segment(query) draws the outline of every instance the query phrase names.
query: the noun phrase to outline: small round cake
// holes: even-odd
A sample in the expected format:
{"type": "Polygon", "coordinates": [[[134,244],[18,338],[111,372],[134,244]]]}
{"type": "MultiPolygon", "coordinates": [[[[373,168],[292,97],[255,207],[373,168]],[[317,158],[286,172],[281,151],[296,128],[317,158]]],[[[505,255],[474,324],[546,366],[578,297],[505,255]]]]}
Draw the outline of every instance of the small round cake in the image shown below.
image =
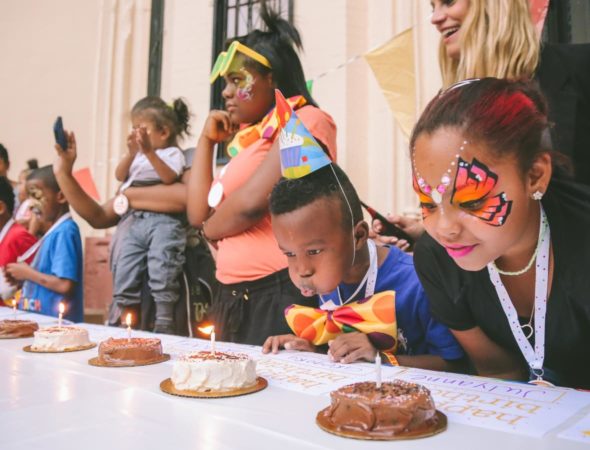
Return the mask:
{"type": "Polygon", "coordinates": [[[201,351],[183,355],[174,362],[171,380],[174,387],[179,390],[200,391],[224,391],[250,387],[256,384],[257,380],[256,371],[256,363],[247,354],[201,351]]]}
{"type": "Polygon", "coordinates": [[[54,326],[43,328],[34,332],[34,340],[30,350],[37,351],[56,352],[70,350],[90,345],[88,331],[84,328],[73,326],[54,326]]]}
{"type": "Polygon", "coordinates": [[[100,343],[98,353],[98,361],[103,364],[108,365],[124,365],[128,366],[149,364],[161,361],[163,356],[161,340],[157,338],[110,338],[100,343]]]}
{"type": "Polygon", "coordinates": [[[371,436],[392,437],[431,428],[436,425],[437,421],[435,404],[428,389],[420,385],[397,380],[390,382],[384,382],[379,389],[374,382],[361,382],[347,385],[331,393],[331,406],[319,413],[318,420],[320,424],[324,423],[337,431],[364,433],[371,436]]]}
{"type": "Polygon", "coordinates": [[[39,329],[37,322],[26,320],[0,320],[0,337],[5,338],[32,337],[34,332],[39,329]]]}

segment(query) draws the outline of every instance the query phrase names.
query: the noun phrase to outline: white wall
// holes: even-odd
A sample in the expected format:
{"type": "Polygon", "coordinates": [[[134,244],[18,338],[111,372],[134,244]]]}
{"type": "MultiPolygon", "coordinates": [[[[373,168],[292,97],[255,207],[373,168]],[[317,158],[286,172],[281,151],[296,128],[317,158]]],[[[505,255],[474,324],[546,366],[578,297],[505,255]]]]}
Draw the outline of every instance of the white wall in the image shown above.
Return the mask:
{"type": "MultiPolygon", "coordinates": [[[[80,153],[77,167],[91,166],[103,199],[115,193],[114,168],[122,152],[129,124],[128,112],[134,102],[146,94],[147,86],[150,0],[3,0],[0,21],[0,53],[4,60],[0,74],[0,140],[9,149],[12,160],[11,178],[16,178],[28,158],[38,157],[42,165],[54,159],[52,124],[58,113],[64,117],[66,128],[76,130],[80,153]]],[[[361,57],[339,69],[343,63],[381,45],[410,26],[415,26],[418,112],[440,87],[437,60],[437,33],[429,23],[430,7],[427,0],[295,0],[295,23],[301,33],[305,50],[301,57],[307,78],[315,79],[314,95],[320,106],[332,115],[338,127],[339,162],[352,178],[362,198],[383,212],[404,210],[417,204],[411,188],[407,144],[367,63],[361,57]]],[[[213,0],[166,0],[161,95],[167,101],[178,96],[186,97],[194,115],[192,123],[193,135],[184,145],[194,144],[208,113],[213,17],[213,0]]]]}

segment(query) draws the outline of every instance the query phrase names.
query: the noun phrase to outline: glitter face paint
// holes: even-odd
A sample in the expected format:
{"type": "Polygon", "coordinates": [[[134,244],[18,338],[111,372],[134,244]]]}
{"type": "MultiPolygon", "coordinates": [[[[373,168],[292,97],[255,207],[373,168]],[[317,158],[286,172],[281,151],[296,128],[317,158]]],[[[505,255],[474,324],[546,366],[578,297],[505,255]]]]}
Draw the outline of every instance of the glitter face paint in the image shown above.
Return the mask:
{"type": "Polygon", "coordinates": [[[244,101],[250,101],[253,99],[253,95],[252,91],[255,80],[251,73],[243,67],[240,69],[240,73],[244,75],[244,79],[237,84],[236,92],[236,96],[239,100],[244,101]]]}

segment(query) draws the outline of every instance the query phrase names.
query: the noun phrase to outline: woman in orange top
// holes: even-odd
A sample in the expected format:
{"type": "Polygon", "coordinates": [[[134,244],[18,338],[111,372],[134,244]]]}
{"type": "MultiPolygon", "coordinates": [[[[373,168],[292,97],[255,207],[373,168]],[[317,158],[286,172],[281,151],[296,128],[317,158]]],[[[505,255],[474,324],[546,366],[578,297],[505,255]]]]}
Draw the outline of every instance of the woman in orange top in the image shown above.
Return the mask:
{"type": "Polygon", "coordinates": [[[269,31],[256,30],[234,41],[218,58],[211,76],[212,83],[219,76],[223,76],[226,83],[223,93],[226,109],[222,111],[213,110],[207,119],[197,145],[188,188],[187,213],[191,224],[202,229],[204,236],[217,247],[216,276],[221,285],[213,304],[211,317],[221,340],[261,345],[268,336],[289,332],[283,311],[285,307],[294,303],[305,304],[309,302],[290,281],[287,269],[288,264],[273,235],[268,210],[268,196],[281,175],[278,145],[274,145],[279,133],[274,108],[275,88],[280,90],[309,130],[334,160],[336,156],[336,127],[331,117],[319,109],[307,89],[303,72],[295,47],[302,48],[298,32],[287,22],[263,6],[261,15],[269,31]],[[231,160],[215,178],[212,170],[215,145],[230,138],[237,131],[227,148],[231,160]]]}

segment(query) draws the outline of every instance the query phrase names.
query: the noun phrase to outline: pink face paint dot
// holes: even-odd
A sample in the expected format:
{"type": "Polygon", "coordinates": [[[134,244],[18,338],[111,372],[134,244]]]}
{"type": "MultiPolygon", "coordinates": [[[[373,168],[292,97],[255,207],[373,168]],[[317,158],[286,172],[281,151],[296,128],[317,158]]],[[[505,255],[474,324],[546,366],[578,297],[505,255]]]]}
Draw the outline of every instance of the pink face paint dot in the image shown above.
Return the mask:
{"type": "Polygon", "coordinates": [[[444,193],[446,190],[446,186],[442,184],[441,184],[437,186],[437,190],[440,194],[444,194],[444,193]]]}

